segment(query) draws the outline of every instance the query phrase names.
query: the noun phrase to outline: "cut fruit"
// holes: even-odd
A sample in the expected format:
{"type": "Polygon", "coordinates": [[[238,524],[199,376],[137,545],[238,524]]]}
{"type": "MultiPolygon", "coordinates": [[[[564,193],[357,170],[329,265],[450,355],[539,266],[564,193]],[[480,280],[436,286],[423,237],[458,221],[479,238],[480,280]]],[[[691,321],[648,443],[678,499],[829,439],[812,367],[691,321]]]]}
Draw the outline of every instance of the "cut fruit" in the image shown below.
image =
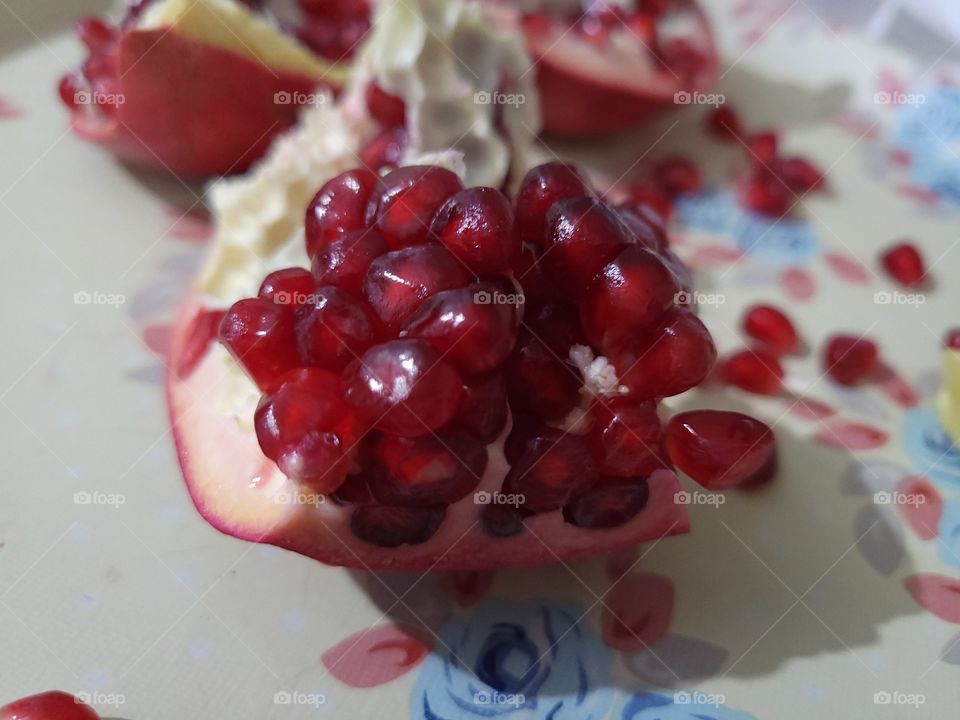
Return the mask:
{"type": "Polygon", "coordinates": [[[91,708],[77,697],[61,691],[51,691],[16,700],[0,708],[0,720],[99,720],[99,715],[91,708]]]}

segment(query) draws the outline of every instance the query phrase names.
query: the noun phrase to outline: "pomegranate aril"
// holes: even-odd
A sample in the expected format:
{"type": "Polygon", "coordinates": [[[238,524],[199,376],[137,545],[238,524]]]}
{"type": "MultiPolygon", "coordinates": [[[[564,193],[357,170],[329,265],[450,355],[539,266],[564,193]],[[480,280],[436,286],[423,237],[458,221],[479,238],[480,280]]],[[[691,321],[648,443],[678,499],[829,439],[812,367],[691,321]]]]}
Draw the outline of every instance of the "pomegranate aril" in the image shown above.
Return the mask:
{"type": "Polygon", "coordinates": [[[546,512],[558,509],[568,502],[571,498],[589,488],[597,480],[597,468],[583,438],[549,429],[535,434],[525,440],[522,451],[507,475],[503,488],[505,493],[523,496],[522,506],[524,510],[534,513],[546,512]]]}
{"type": "Polygon", "coordinates": [[[117,35],[116,30],[99,18],[89,17],[76,22],[75,30],[79,38],[89,51],[96,52],[108,47],[116,41],[117,35]]]}
{"type": "Polygon", "coordinates": [[[444,432],[414,439],[383,435],[376,444],[375,452],[385,471],[372,477],[373,493],[383,505],[446,505],[460,500],[477,486],[486,468],[487,460],[486,446],[477,438],[462,432],[444,432]]]}
{"type": "Polygon", "coordinates": [[[617,206],[614,211],[635,242],[648,249],[659,253],[668,250],[668,240],[665,227],[665,220],[666,214],[661,213],[656,207],[638,201],[617,206]]]}
{"type": "Polygon", "coordinates": [[[363,283],[364,293],[371,307],[383,323],[393,329],[398,328],[420,307],[427,298],[439,292],[465,286],[471,279],[469,272],[447,249],[435,244],[430,244],[393,251],[382,255],[371,263],[363,283]]]}
{"type": "Polygon", "coordinates": [[[528,172],[522,181],[516,197],[516,217],[521,240],[541,246],[545,243],[546,218],[548,212],[555,203],[561,200],[591,194],[588,182],[576,168],[560,162],[552,162],[535,167],[528,172]]]}
{"type": "Polygon", "coordinates": [[[601,474],[619,477],[630,477],[647,476],[656,469],[666,467],[661,446],[661,426],[655,402],[636,399],[629,395],[598,399],[591,410],[593,426],[587,437],[587,443],[601,474]]]}
{"type": "Polygon", "coordinates": [[[78,93],[82,91],[84,86],[82,80],[73,74],[67,74],[62,77],[58,85],[58,93],[62,101],[67,108],[72,109],[79,107],[78,97],[78,93]]]}
{"type": "Polygon", "coordinates": [[[299,352],[304,365],[320,367],[339,372],[379,340],[376,322],[363,302],[336,287],[319,287],[313,294],[312,301],[298,309],[295,316],[295,328],[299,352]]]}
{"type": "Polygon", "coordinates": [[[761,421],[737,412],[709,410],[696,410],[678,414],[670,420],[665,429],[666,449],[674,465],[704,487],[711,490],[720,490],[735,486],[758,484],[769,480],[775,472],[777,465],[776,442],[772,429],[761,421]]]}
{"type": "Polygon", "coordinates": [[[680,288],[670,271],[653,252],[633,245],[624,250],[613,261],[606,265],[587,290],[580,308],[580,323],[592,345],[599,347],[607,347],[618,341],[648,330],[657,323],[674,303],[680,288]]]}
{"type": "Polygon", "coordinates": [[[190,375],[205,355],[213,341],[217,339],[219,326],[225,314],[225,311],[199,311],[192,322],[187,337],[174,370],[178,378],[185,378],[190,375]]]}
{"type": "Polygon", "coordinates": [[[707,114],[706,123],[707,130],[718,139],[727,142],[736,142],[744,133],[743,124],[738,114],[732,109],[728,107],[718,107],[707,114]]]}
{"type": "Polygon", "coordinates": [[[394,168],[400,163],[409,140],[408,133],[404,127],[394,127],[380,132],[369,141],[361,148],[358,156],[360,161],[368,170],[375,171],[390,168],[394,168]]]}
{"type": "Polygon", "coordinates": [[[434,535],[442,522],[446,511],[445,507],[397,507],[377,505],[357,506],[351,516],[351,530],[359,539],[376,546],[392,548],[407,544],[415,545],[425,542],[434,535]]]}
{"type": "Polygon", "coordinates": [[[949,349],[954,350],[960,350],[960,328],[952,328],[944,335],[944,346],[949,349]]]}
{"type": "Polygon", "coordinates": [[[378,176],[370,170],[358,168],[343,173],[333,178],[324,185],[312,200],[306,212],[305,232],[307,255],[312,258],[322,249],[341,236],[350,232],[364,229],[367,209],[371,196],[375,196],[380,182],[378,176]]]}
{"type": "Polygon", "coordinates": [[[481,523],[487,534],[496,538],[504,538],[513,537],[524,530],[524,513],[516,507],[503,504],[489,504],[484,506],[481,516],[481,523]]]}
{"type": "Polygon", "coordinates": [[[702,188],[702,177],[698,168],[689,159],[678,156],[671,156],[660,161],[654,168],[654,177],[657,183],[663,190],[669,198],[674,198],[682,194],[695,194],[702,188]]]}
{"type": "Polygon", "coordinates": [[[618,527],[630,521],[642,511],[649,498],[649,486],[644,478],[616,478],[601,477],[592,488],[574,498],[563,507],[562,515],[566,522],[577,527],[589,529],[605,529],[618,527]]]}
{"type": "Polygon", "coordinates": [[[372,262],[387,251],[386,243],[375,230],[368,229],[351,232],[336,240],[321,250],[314,256],[312,264],[312,273],[318,285],[332,285],[357,296],[362,294],[363,280],[372,262]]]}
{"type": "Polygon", "coordinates": [[[675,280],[680,290],[689,294],[692,290],[694,285],[692,271],[672,250],[666,249],[659,252],[658,256],[671,273],[675,280]]]}
{"type": "Polygon", "coordinates": [[[869,339],[852,336],[832,336],[827,341],[823,356],[824,370],[836,381],[845,385],[854,385],[874,375],[880,367],[878,346],[869,339]]]}
{"type": "Polygon", "coordinates": [[[430,224],[435,214],[449,197],[463,189],[462,183],[454,173],[446,169],[432,166],[407,166],[392,171],[383,178],[381,191],[371,199],[367,216],[368,224],[374,224],[390,247],[396,249],[422,244],[428,240],[430,224]]]}
{"type": "Polygon", "coordinates": [[[740,201],[746,208],[764,216],[776,218],[784,217],[790,212],[797,200],[793,193],[777,178],[767,171],[759,171],[752,174],[741,186],[739,190],[740,201]]]}
{"type": "Polygon", "coordinates": [[[511,408],[514,412],[531,412],[540,418],[548,420],[561,420],[578,404],[581,383],[577,371],[563,356],[559,356],[537,338],[528,336],[520,340],[516,349],[507,362],[506,372],[511,408]]]}
{"type": "Polygon", "coordinates": [[[823,173],[811,163],[802,157],[790,157],[778,161],[775,168],[777,175],[791,190],[799,195],[819,190],[825,185],[825,179],[823,173]]]}
{"type": "Polygon", "coordinates": [[[503,193],[493,188],[483,187],[472,187],[458,192],[449,198],[432,220],[431,235],[435,237],[476,274],[495,273],[507,270],[520,251],[520,245],[515,226],[512,205],[503,193]]]}
{"type": "Polygon", "coordinates": [[[468,431],[476,435],[485,443],[493,442],[500,434],[506,425],[509,413],[506,384],[502,373],[497,372],[473,380],[464,386],[461,405],[456,416],[451,424],[452,428],[468,431]]]}
{"type": "Polygon", "coordinates": [[[762,347],[739,351],[724,359],[718,367],[718,375],[723,382],[752,393],[764,395],[775,395],[781,393],[784,371],[777,355],[762,347]]]}
{"type": "Polygon", "coordinates": [[[385,128],[405,125],[406,108],[403,99],[387,92],[376,82],[370,82],[367,87],[365,94],[366,104],[371,116],[385,128]]]}
{"type": "Polygon", "coordinates": [[[313,295],[316,285],[313,277],[308,270],[297,267],[292,267],[276,271],[267,275],[260,287],[258,293],[259,297],[273,301],[277,304],[298,307],[313,300],[313,295]]]}
{"type": "Polygon", "coordinates": [[[463,383],[457,371],[426,342],[418,340],[397,340],[372,347],[347,372],[346,402],[380,430],[405,437],[418,437],[440,428],[454,417],[460,405],[463,383]]]}
{"type": "Polygon", "coordinates": [[[756,305],[747,310],[743,320],[743,329],[746,335],[760,342],[771,351],[782,356],[798,350],[799,342],[798,334],[793,324],[786,314],[774,307],[767,305],[756,305]]]}
{"type": "Polygon", "coordinates": [[[778,152],[778,139],[776,134],[772,132],[763,132],[749,136],[747,142],[751,160],[763,166],[769,166],[776,160],[778,152]]]}
{"type": "Polygon", "coordinates": [[[92,708],[77,697],[61,691],[48,691],[14,701],[0,708],[0,720],[99,720],[99,716],[92,708]]]}
{"type": "Polygon", "coordinates": [[[217,331],[219,339],[261,390],[269,390],[277,384],[285,373],[299,366],[300,361],[294,328],[294,314],[292,308],[280,305],[263,298],[248,298],[234,303],[224,316],[217,331]]]}
{"type": "Polygon", "coordinates": [[[896,244],[888,248],[881,253],[881,263],[890,276],[903,286],[909,288],[918,288],[923,286],[926,278],[926,268],[922,255],[915,245],[905,241],[896,244]]]}

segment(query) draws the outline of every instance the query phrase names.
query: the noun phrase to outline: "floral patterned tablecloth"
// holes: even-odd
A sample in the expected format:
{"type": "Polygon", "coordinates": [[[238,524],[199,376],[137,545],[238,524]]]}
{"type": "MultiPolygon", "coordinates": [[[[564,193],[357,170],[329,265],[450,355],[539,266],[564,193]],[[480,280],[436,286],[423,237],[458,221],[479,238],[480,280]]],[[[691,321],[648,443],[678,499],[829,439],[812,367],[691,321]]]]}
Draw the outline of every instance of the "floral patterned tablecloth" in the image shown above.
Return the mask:
{"type": "Polygon", "coordinates": [[[710,187],[680,203],[675,230],[677,251],[695,268],[702,313],[723,352],[739,348],[738,318],[749,303],[766,300],[788,309],[802,331],[809,352],[787,362],[789,397],[761,399],[713,387],[673,400],[671,407],[744,407],[775,425],[781,447],[782,473],[766,488],[716,497],[690,493],[693,533],[587,563],[502,573],[368,574],[329,568],[295,555],[221,536],[199,518],[181,484],[165,414],[162,379],[171,319],[211,235],[197,188],[132,173],[70,135],[52,92],[58,76],[80,53],[66,36],[46,37],[0,61],[0,230],[4,239],[4,326],[0,426],[7,476],[0,494],[0,701],[57,686],[87,696],[107,717],[148,718],[524,718],[532,720],[634,720],[955,717],[960,703],[960,452],[943,430],[931,403],[940,381],[941,337],[960,313],[960,73],[946,61],[917,60],[867,41],[818,4],[718,0],[710,4],[728,66],[717,92],[741,110],[751,126],[780,128],[785,146],[829,168],[830,193],[805,200],[798,218],[774,222],[741,211],[729,185],[740,154],[705,137],[699,127],[707,107],[692,105],[616,145],[551,149],[586,163],[599,178],[620,179],[638,162],[679,150],[703,163],[710,187]],[[842,388],[821,376],[817,353],[825,337],[840,330],[876,337],[889,372],[868,387],[842,388]],[[877,250],[903,236],[914,239],[928,259],[935,285],[925,294],[905,294],[878,269],[877,250]]]}

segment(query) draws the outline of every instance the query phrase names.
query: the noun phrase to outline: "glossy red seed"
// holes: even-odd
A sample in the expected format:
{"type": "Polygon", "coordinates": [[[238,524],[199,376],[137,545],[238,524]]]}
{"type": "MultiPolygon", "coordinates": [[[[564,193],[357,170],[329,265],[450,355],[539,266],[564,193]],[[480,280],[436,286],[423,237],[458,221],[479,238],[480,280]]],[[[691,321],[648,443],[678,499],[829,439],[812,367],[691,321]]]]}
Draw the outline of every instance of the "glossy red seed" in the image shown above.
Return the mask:
{"type": "Polygon", "coordinates": [[[174,370],[178,377],[185,378],[190,375],[206,354],[210,346],[217,337],[220,324],[226,312],[219,311],[202,311],[198,312],[191,324],[183,347],[180,353],[174,370]]]}
{"type": "Polygon", "coordinates": [[[276,463],[286,476],[308,486],[317,492],[326,493],[335,490],[346,477],[351,446],[356,440],[358,431],[343,400],[343,383],[339,375],[317,368],[301,368],[286,375],[276,390],[261,399],[255,415],[255,428],[259,444],[265,455],[276,463]]]}
{"type": "Polygon", "coordinates": [[[364,228],[367,209],[371,197],[379,187],[379,177],[370,170],[358,168],[343,173],[328,181],[313,198],[306,212],[305,230],[307,255],[311,257],[344,234],[364,228]]]}
{"type": "Polygon", "coordinates": [[[777,355],[762,347],[739,351],[725,358],[718,366],[718,375],[723,382],[752,393],[764,395],[776,395],[782,391],[784,372],[777,355]]]}
{"type": "Polygon", "coordinates": [[[763,166],[770,166],[776,159],[778,152],[778,139],[776,134],[768,131],[759,133],[752,135],[747,138],[747,144],[751,161],[759,164],[763,166]]]}
{"type": "Polygon", "coordinates": [[[88,17],[77,22],[75,28],[78,37],[85,46],[92,52],[101,51],[115,42],[118,36],[114,29],[99,18],[93,17],[88,17]]]}
{"type": "Polygon", "coordinates": [[[845,385],[854,385],[868,378],[876,373],[879,368],[879,351],[877,345],[869,339],[852,336],[831,336],[826,343],[823,356],[823,363],[825,372],[838,382],[845,385]]]}
{"type": "Polygon", "coordinates": [[[741,186],[739,190],[740,201],[747,209],[767,217],[778,218],[786,216],[798,201],[794,194],[780,180],[766,172],[758,172],[750,176],[741,186]]]}
{"type": "Polygon", "coordinates": [[[564,356],[558,355],[537,338],[529,335],[519,341],[515,352],[511,354],[506,366],[506,373],[511,409],[515,412],[528,412],[547,420],[561,420],[578,404],[581,384],[579,373],[564,356]]]}
{"type": "Polygon", "coordinates": [[[88,705],[72,695],[61,691],[49,691],[14,701],[0,708],[0,720],[99,720],[99,715],[88,705]]]}
{"type": "Polygon", "coordinates": [[[347,388],[345,399],[361,415],[383,431],[406,437],[422,436],[440,428],[454,417],[460,405],[463,383],[457,371],[426,342],[418,340],[397,340],[375,346],[366,352],[359,362],[347,370],[347,388]]]}
{"type": "Polygon", "coordinates": [[[660,213],[656,207],[637,202],[620,204],[614,210],[617,216],[635,242],[648,249],[657,252],[662,252],[668,249],[668,242],[665,217],[670,213],[664,214],[660,213]]]}
{"type": "Polygon", "coordinates": [[[459,432],[444,432],[415,439],[383,435],[376,444],[375,453],[386,472],[373,479],[373,491],[380,503],[388,505],[444,505],[456,502],[474,490],[484,473],[487,463],[486,447],[477,437],[459,432]]]}
{"type": "Polygon", "coordinates": [[[740,117],[732,108],[725,106],[720,106],[708,113],[706,117],[706,127],[709,133],[718,139],[727,142],[736,142],[744,133],[744,128],[740,117]]]}
{"type": "Polygon", "coordinates": [[[702,177],[696,165],[688,159],[680,156],[672,156],[663,159],[656,164],[653,171],[655,180],[670,199],[683,194],[695,194],[702,188],[702,177]]]}
{"type": "Polygon", "coordinates": [[[593,426],[587,437],[587,443],[601,474],[622,477],[645,477],[658,468],[665,467],[661,445],[661,426],[655,402],[638,400],[629,395],[599,398],[591,410],[593,426]]]}
{"type": "Polygon", "coordinates": [[[394,168],[400,163],[409,141],[408,133],[404,127],[396,127],[381,131],[363,146],[357,156],[364,167],[372,171],[378,171],[390,168],[394,168]]]}
{"type": "Polygon", "coordinates": [[[302,307],[296,312],[295,329],[300,356],[304,365],[320,367],[339,372],[379,340],[376,322],[364,303],[338,288],[328,286],[316,289],[312,302],[302,307]]]}
{"type": "Polygon", "coordinates": [[[580,306],[580,324],[594,347],[607,347],[648,330],[657,323],[674,303],[679,292],[678,283],[670,271],[654,253],[636,246],[627,248],[605,267],[589,287],[580,306]]]}
{"type": "Polygon", "coordinates": [[[331,243],[313,257],[312,272],[317,285],[332,285],[357,296],[362,294],[363,280],[372,262],[387,251],[386,243],[375,230],[368,229],[351,232],[331,243]]]}
{"type": "Polygon", "coordinates": [[[730,487],[757,484],[770,480],[777,469],[777,452],[775,435],[769,426],[749,416],[735,412],[711,410],[695,410],[675,415],[665,428],[666,449],[674,465],[704,487],[711,490],[722,490],[730,487]]]}
{"type": "Polygon", "coordinates": [[[825,178],[822,172],[808,160],[800,157],[790,157],[776,162],[775,171],[780,178],[791,190],[799,195],[819,190],[825,185],[825,178]]]}
{"type": "Polygon", "coordinates": [[[558,200],[589,195],[590,189],[587,180],[575,167],[558,162],[552,162],[535,167],[528,172],[522,181],[516,197],[516,217],[522,241],[541,246],[545,244],[546,217],[549,210],[558,200]]]}
{"type": "Polygon", "coordinates": [[[667,249],[658,253],[659,258],[670,271],[681,291],[684,291],[689,294],[692,290],[694,285],[692,271],[673,251],[667,249]]]}
{"type": "Polygon", "coordinates": [[[218,332],[219,339],[261,390],[268,390],[275,386],[284,374],[300,365],[300,361],[294,329],[294,315],[292,309],[262,298],[250,298],[238,301],[227,311],[220,324],[218,332]]]}
{"type": "Polygon", "coordinates": [[[470,272],[447,250],[436,243],[389,252],[379,257],[371,264],[363,283],[364,294],[372,309],[384,324],[391,328],[399,328],[423,303],[427,298],[439,292],[465,286],[471,279],[470,272]]]}
{"type": "Polygon", "coordinates": [[[437,213],[432,222],[431,235],[436,238],[476,274],[495,273],[507,270],[520,251],[520,245],[515,226],[512,205],[503,193],[493,188],[483,187],[473,187],[459,191],[449,198],[437,213]]]}
{"type": "Polygon", "coordinates": [[[506,425],[509,411],[508,407],[506,383],[502,373],[498,372],[474,379],[464,386],[463,398],[457,414],[451,424],[452,428],[469,432],[477,436],[485,443],[493,442],[500,434],[506,425]]]}
{"type": "Polygon", "coordinates": [[[269,273],[262,283],[258,292],[258,297],[270,300],[281,305],[291,306],[295,308],[313,300],[313,296],[316,285],[313,277],[308,270],[297,267],[291,267],[269,273]]]}
{"type": "Polygon", "coordinates": [[[679,394],[699,384],[711,370],[716,360],[716,350],[709,332],[700,320],[688,310],[676,306],[668,311],[659,325],[643,337],[610,349],[609,357],[617,370],[621,381],[640,399],[667,397],[679,394]]]}
{"type": "Polygon", "coordinates": [[[597,480],[597,469],[583,438],[548,428],[526,439],[519,457],[511,466],[504,483],[504,493],[523,495],[522,508],[528,512],[537,513],[559,509],[573,497],[588,489],[597,480]]]}
{"type": "Polygon", "coordinates": [[[579,298],[607,263],[614,259],[630,243],[623,225],[608,207],[589,197],[564,199],[556,203],[547,214],[547,245],[541,258],[544,267],[553,281],[570,298],[579,298]]]}
{"type": "Polygon", "coordinates": [[[742,322],[744,334],[760,342],[769,350],[779,355],[785,355],[795,352],[799,345],[799,336],[792,322],[783,312],[776,308],[768,305],[756,305],[749,308],[745,314],[742,322]]]}
{"type": "Polygon", "coordinates": [[[926,268],[924,260],[918,248],[908,240],[891,246],[882,252],[880,258],[883,266],[890,276],[903,286],[909,288],[917,288],[922,287],[926,279],[926,268]]]}
{"type": "Polygon", "coordinates": [[[366,104],[371,116],[385,128],[405,125],[406,108],[403,99],[387,92],[376,82],[369,82],[365,94],[366,104]]]}
{"type": "Polygon", "coordinates": [[[646,505],[649,498],[649,488],[644,478],[601,477],[594,486],[576,497],[563,507],[562,515],[566,522],[577,527],[592,529],[599,529],[619,527],[636,517],[646,505]]]}
{"type": "Polygon", "coordinates": [[[391,171],[382,180],[383,188],[377,196],[371,199],[367,217],[370,224],[374,224],[390,247],[396,249],[422,244],[427,241],[431,222],[435,214],[448,198],[464,188],[462,183],[454,173],[444,168],[429,166],[407,166],[391,171]]]}
{"type": "Polygon", "coordinates": [[[407,544],[415,545],[425,542],[434,535],[444,519],[445,507],[396,507],[376,505],[358,506],[351,515],[351,530],[360,539],[375,546],[392,548],[407,544]]]}
{"type": "Polygon", "coordinates": [[[410,319],[400,333],[400,337],[420,338],[426,340],[459,369],[464,376],[474,376],[494,370],[504,362],[515,346],[519,319],[517,306],[506,303],[496,286],[490,283],[478,283],[467,287],[441,292],[428,299],[410,319]]]}
{"type": "Polygon", "coordinates": [[[960,328],[953,328],[948,330],[944,337],[944,347],[955,350],[960,350],[960,328]]]}

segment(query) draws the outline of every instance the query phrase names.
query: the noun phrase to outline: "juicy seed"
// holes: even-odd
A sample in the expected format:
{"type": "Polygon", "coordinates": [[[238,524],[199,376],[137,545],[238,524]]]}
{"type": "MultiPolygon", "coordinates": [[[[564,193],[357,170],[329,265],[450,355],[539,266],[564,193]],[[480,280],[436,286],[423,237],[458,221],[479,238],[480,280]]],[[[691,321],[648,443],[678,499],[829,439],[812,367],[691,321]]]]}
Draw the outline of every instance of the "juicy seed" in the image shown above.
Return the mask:
{"type": "Polygon", "coordinates": [[[502,373],[498,372],[474,380],[464,386],[461,406],[451,425],[454,428],[472,433],[477,436],[485,443],[491,443],[500,435],[506,425],[509,413],[506,383],[502,373]]]}
{"type": "Polygon", "coordinates": [[[719,140],[732,143],[737,141],[744,133],[743,124],[738,114],[732,109],[722,105],[706,115],[706,127],[709,133],[719,140]]]}
{"type": "Polygon", "coordinates": [[[268,391],[277,384],[285,373],[299,366],[300,362],[294,329],[294,315],[292,309],[262,298],[247,298],[234,303],[224,316],[217,331],[219,339],[261,390],[268,391]]]}
{"type": "Polygon", "coordinates": [[[666,448],[672,462],[681,470],[702,486],[711,490],[721,490],[732,487],[762,483],[772,478],[777,468],[776,441],[772,429],[761,421],[737,412],[709,410],[696,410],[675,415],[665,428],[666,448]]]}
{"type": "Polygon", "coordinates": [[[507,270],[520,251],[520,243],[515,227],[512,205],[503,193],[493,188],[483,187],[475,187],[462,190],[450,197],[437,213],[432,222],[431,235],[435,237],[476,274],[500,273],[507,270]]]}
{"type": "Polygon", "coordinates": [[[601,529],[618,527],[628,522],[638,515],[646,505],[649,498],[649,488],[644,478],[611,478],[601,477],[594,487],[576,497],[563,507],[562,515],[566,522],[577,527],[589,529],[601,529]]]}
{"type": "Polygon", "coordinates": [[[277,304],[298,307],[311,300],[316,286],[314,279],[310,272],[302,268],[292,267],[273,272],[267,275],[260,287],[258,293],[259,297],[273,301],[277,304]]]}
{"type": "Polygon", "coordinates": [[[431,222],[435,214],[449,197],[463,189],[462,183],[454,173],[443,168],[430,166],[409,166],[393,170],[382,179],[383,187],[379,194],[370,200],[367,218],[379,230],[389,247],[396,249],[422,244],[427,241],[431,222]]]}
{"type": "Polygon", "coordinates": [[[346,402],[380,430],[405,437],[419,437],[438,429],[452,419],[459,408],[463,383],[457,371],[426,342],[418,340],[397,340],[372,347],[347,372],[346,402]]]}
{"type": "Polygon", "coordinates": [[[505,493],[523,495],[522,508],[528,512],[537,513],[559,509],[573,497],[593,485],[597,478],[597,469],[583,438],[551,429],[545,429],[525,439],[519,457],[513,462],[503,485],[505,493]]]}
{"type": "Polygon", "coordinates": [[[387,251],[386,243],[376,231],[370,229],[348,233],[314,255],[312,266],[312,272],[317,285],[331,285],[357,296],[362,294],[363,280],[372,262],[387,251]]]}
{"type": "Polygon", "coordinates": [[[764,348],[759,347],[740,351],[724,359],[719,365],[718,372],[720,379],[724,382],[751,393],[763,395],[777,395],[782,391],[784,371],[777,355],[764,348]]]}
{"type": "Polygon", "coordinates": [[[528,172],[522,181],[516,197],[516,216],[521,240],[543,246],[545,240],[546,220],[547,213],[554,204],[561,200],[591,194],[588,182],[576,168],[559,162],[552,162],[535,167],[528,172]]]}
{"type": "Polygon", "coordinates": [[[825,179],[823,173],[811,163],[802,157],[790,157],[778,161],[776,165],[776,171],[783,182],[799,195],[819,190],[825,185],[825,179]]]}
{"type": "Polygon", "coordinates": [[[759,170],[751,174],[741,186],[739,190],[740,201],[747,209],[767,217],[779,218],[787,215],[794,206],[796,199],[792,192],[775,176],[764,170],[759,170]]]}
{"type": "Polygon", "coordinates": [[[655,402],[649,401],[639,401],[629,395],[598,400],[591,410],[594,425],[587,437],[587,442],[601,474],[619,477],[645,477],[655,470],[667,466],[663,459],[661,427],[655,402]]]}
{"type": "Polygon", "coordinates": [[[526,337],[518,342],[517,349],[508,360],[506,372],[511,407],[515,412],[531,412],[538,417],[547,420],[561,420],[578,404],[581,383],[578,372],[563,356],[559,356],[536,337],[526,337]]]}
{"type": "Polygon", "coordinates": [[[924,285],[927,273],[924,260],[919,250],[911,243],[906,241],[895,244],[881,253],[881,263],[890,276],[903,286],[909,288],[918,288],[924,285]]]}
{"type": "Polygon", "coordinates": [[[845,385],[855,385],[873,375],[880,368],[878,347],[874,342],[868,339],[851,336],[833,336],[827,340],[823,356],[824,370],[836,381],[845,385]]]}
{"type": "Polygon", "coordinates": [[[374,505],[356,507],[351,516],[351,530],[360,539],[372,545],[391,548],[406,544],[414,545],[426,542],[435,534],[444,518],[446,510],[444,507],[397,507],[374,505]]]}
{"type": "Polygon", "coordinates": [[[88,17],[76,22],[75,30],[79,38],[89,51],[94,52],[100,51],[106,48],[116,41],[117,37],[116,30],[97,17],[88,17]]]}
{"type": "Polygon", "coordinates": [[[671,200],[682,194],[695,194],[701,189],[703,180],[699,170],[689,159],[678,156],[671,156],[660,161],[654,168],[654,176],[658,185],[671,200]]]}
{"type": "Polygon", "coordinates": [[[358,156],[361,163],[368,169],[372,171],[378,171],[390,168],[395,168],[400,162],[409,140],[408,133],[404,127],[395,127],[382,131],[371,139],[368,143],[361,148],[358,156]]]}
{"type": "Polygon", "coordinates": [[[359,168],[342,173],[326,183],[312,200],[306,212],[305,232],[307,254],[311,259],[322,249],[344,234],[364,228],[367,207],[371,197],[378,188],[380,181],[377,175],[371,170],[359,168]]]}
{"type": "Polygon", "coordinates": [[[780,310],[768,305],[756,305],[748,309],[743,320],[743,329],[746,335],[760,342],[771,351],[779,355],[784,355],[792,353],[798,349],[799,343],[798,333],[790,319],[780,310]]]}
{"type": "Polygon", "coordinates": [[[406,108],[403,99],[387,92],[376,82],[371,82],[367,87],[365,95],[366,104],[371,116],[385,128],[404,126],[406,121],[406,108]]]}
{"type": "Polygon", "coordinates": [[[752,135],[747,140],[751,161],[764,166],[769,166],[775,161],[778,153],[778,138],[776,134],[768,131],[752,135]]]}
{"type": "Polygon", "coordinates": [[[378,334],[375,320],[363,303],[347,293],[334,287],[322,287],[315,291],[312,303],[302,306],[295,314],[295,329],[299,352],[304,365],[320,367],[339,372],[377,342],[378,334]]]}

